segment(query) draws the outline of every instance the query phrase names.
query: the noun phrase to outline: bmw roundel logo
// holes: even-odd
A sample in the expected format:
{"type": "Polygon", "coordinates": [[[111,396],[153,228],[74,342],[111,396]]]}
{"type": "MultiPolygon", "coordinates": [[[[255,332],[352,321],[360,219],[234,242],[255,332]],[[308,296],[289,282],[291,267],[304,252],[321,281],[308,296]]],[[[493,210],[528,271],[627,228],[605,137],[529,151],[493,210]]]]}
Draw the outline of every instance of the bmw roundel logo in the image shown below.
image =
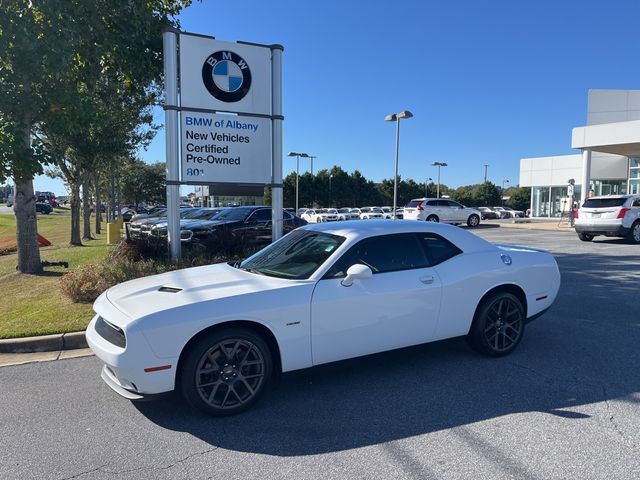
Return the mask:
{"type": "Polygon", "coordinates": [[[234,52],[224,51],[217,51],[208,56],[203,65],[202,70],[202,76],[204,84],[206,88],[212,96],[221,101],[230,103],[239,101],[244,98],[250,89],[252,79],[251,72],[248,65],[245,60],[234,52]]]}

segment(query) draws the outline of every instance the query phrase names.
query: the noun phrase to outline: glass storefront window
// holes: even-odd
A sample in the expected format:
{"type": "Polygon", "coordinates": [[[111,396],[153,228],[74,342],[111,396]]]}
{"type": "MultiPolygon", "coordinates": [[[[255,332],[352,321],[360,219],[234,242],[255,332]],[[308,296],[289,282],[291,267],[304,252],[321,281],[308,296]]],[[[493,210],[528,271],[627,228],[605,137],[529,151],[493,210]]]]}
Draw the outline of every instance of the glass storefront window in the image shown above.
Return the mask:
{"type": "Polygon", "coordinates": [[[534,217],[548,217],[550,209],[549,195],[550,191],[549,187],[532,187],[532,210],[531,215],[534,217]]]}

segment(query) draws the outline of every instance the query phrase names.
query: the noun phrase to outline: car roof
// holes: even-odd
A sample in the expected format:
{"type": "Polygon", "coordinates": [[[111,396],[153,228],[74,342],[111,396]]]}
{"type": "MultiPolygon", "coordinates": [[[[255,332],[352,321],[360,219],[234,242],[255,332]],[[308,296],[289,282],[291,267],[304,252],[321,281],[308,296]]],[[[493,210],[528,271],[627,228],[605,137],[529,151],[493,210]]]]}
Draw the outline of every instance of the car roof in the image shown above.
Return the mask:
{"type": "Polygon", "coordinates": [[[316,231],[342,236],[354,241],[369,237],[399,233],[411,233],[430,232],[438,234],[451,241],[464,251],[478,251],[492,248],[492,244],[470,232],[459,227],[442,223],[401,220],[396,221],[379,219],[372,219],[365,222],[359,221],[349,221],[322,223],[307,225],[299,228],[307,230],[316,231]]]}
{"type": "Polygon", "coordinates": [[[588,197],[586,200],[592,200],[597,199],[595,200],[602,199],[616,199],[625,198],[625,199],[637,197],[639,195],[630,194],[627,194],[623,195],[605,195],[588,197]]]}

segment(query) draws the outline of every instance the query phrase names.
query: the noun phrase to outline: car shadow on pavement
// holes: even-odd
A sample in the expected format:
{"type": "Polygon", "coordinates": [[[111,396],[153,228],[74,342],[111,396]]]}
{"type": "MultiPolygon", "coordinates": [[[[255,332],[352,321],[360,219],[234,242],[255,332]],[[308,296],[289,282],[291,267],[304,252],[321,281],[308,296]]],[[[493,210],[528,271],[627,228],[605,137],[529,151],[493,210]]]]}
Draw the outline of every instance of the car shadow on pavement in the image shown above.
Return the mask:
{"type": "Polygon", "coordinates": [[[166,401],[135,404],[137,409],[151,421],[165,428],[189,433],[214,446],[232,450],[282,456],[321,454],[383,443],[508,415],[530,412],[543,412],[563,422],[580,422],[591,417],[580,406],[612,400],[633,402],[629,397],[640,390],[640,322],[637,317],[637,268],[639,256],[617,256],[568,254],[556,256],[563,276],[563,285],[555,305],[547,314],[527,326],[522,343],[512,355],[502,358],[487,358],[470,351],[463,339],[454,339],[327,365],[283,375],[251,410],[232,417],[214,418],[192,411],[176,397],[166,401]]]}

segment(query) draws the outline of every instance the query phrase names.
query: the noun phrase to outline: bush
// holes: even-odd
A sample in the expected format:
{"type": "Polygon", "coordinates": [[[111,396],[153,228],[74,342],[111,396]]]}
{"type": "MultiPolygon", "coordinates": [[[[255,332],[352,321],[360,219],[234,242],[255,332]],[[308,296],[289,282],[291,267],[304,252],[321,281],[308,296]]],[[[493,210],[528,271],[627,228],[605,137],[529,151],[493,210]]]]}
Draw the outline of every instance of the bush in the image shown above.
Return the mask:
{"type": "Polygon", "coordinates": [[[145,258],[138,246],[122,241],[102,263],[87,264],[61,277],[61,286],[63,293],[69,297],[73,302],[93,302],[102,292],[115,285],[130,280],[169,271],[192,267],[237,260],[238,256],[230,257],[201,254],[191,257],[187,257],[175,262],[170,262],[165,259],[153,259],[145,258]]]}

